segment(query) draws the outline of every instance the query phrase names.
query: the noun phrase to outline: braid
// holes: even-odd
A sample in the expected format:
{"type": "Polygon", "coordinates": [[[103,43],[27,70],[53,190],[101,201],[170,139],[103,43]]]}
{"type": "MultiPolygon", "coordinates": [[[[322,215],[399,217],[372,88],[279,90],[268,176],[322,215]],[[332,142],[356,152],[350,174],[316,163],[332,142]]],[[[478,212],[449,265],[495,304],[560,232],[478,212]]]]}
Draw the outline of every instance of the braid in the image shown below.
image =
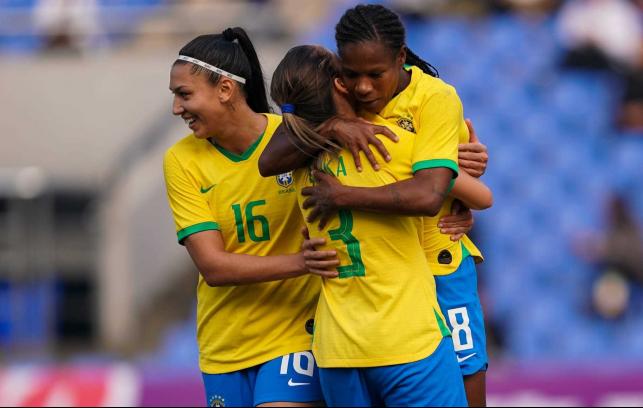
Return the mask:
{"type": "Polygon", "coordinates": [[[419,57],[406,46],[406,34],[405,29],[398,15],[382,5],[359,5],[346,11],[336,26],[335,35],[338,50],[341,56],[343,49],[347,44],[370,41],[382,42],[395,53],[405,47],[407,52],[406,63],[417,66],[428,75],[438,77],[438,72],[433,66],[419,57]]]}

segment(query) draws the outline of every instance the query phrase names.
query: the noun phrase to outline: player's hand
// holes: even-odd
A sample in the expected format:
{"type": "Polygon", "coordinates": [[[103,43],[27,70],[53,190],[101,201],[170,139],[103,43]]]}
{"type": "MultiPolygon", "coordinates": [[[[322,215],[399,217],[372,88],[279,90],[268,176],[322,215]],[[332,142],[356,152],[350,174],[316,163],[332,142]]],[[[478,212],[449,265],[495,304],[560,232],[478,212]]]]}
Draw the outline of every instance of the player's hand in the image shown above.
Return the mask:
{"type": "Polygon", "coordinates": [[[487,168],[488,156],[487,147],[480,142],[470,119],[466,119],[465,121],[469,130],[470,140],[469,138],[469,143],[459,145],[458,160],[459,167],[470,175],[474,177],[478,178],[484,174],[487,168]]]}
{"type": "Polygon", "coordinates": [[[453,241],[458,241],[473,228],[474,220],[471,210],[464,206],[459,200],[454,200],[452,207],[451,214],[443,217],[438,222],[438,227],[442,234],[450,235],[450,239],[453,241]]]}
{"type": "Polygon", "coordinates": [[[306,187],[302,189],[302,195],[306,197],[302,205],[304,209],[312,209],[307,218],[308,223],[312,223],[319,219],[318,229],[323,229],[331,217],[338,212],[337,200],[341,193],[343,186],[336,178],[332,176],[316,170],[312,172],[315,181],[315,185],[311,187],[306,187]]]}
{"type": "Polygon", "coordinates": [[[311,239],[308,233],[308,229],[305,227],[301,230],[305,240],[302,245],[302,253],[305,265],[309,272],[309,273],[326,278],[334,278],[338,277],[338,272],[336,268],[340,263],[335,250],[319,251],[315,248],[325,244],[325,239],[321,238],[315,238],[311,239]]]}
{"type": "Polygon", "coordinates": [[[323,135],[329,137],[343,147],[351,152],[358,171],[362,171],[362,167],[360,151],[364,153],[371,165],[375,170],[379,170],[380,166],[376,158],[369,145],[374,146],[384,160],[390,161],[391,157],[384,145],[377,135],[382,135],[396,142],[398,141],[398,137],[391,130],[384,126],[375,125],[361,118],[349,118],[333,117],[324,123],[319,131],[323,135]]]}

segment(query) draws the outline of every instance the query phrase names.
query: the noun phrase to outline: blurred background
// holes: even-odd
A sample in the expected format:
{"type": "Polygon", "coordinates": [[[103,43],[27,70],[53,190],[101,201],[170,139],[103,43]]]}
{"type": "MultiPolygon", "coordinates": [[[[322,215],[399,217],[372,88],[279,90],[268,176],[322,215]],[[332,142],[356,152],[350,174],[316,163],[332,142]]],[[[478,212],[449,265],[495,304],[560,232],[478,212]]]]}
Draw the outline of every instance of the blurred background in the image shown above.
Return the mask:
{"type": "MultiPolygon", "coordinates": [[[[184,249],[177,244],[162,177],[162,154],[189,131],[180,119],[172,118],[168,71],[180,48],[197,34],[219,32],[230,26],[244,26],[255,43],[268,79],[287,49],[301,43],[320,43],[335,51],[334,26],[343,12],[357,2],[342,0],[214,0],[0,0],[0,406],[204,405],[195,334],[195,289],[197,272],[184,249]]],[[[487,257],[479,269],[480,289],[486,313],[491,361],[488,374],[489,404],[503,406],[643,406],[643,12],[643,1],[619,0],[391,0],[381,2],[404,16],[410,48],[439,69],[442,78],[455,86],[482,142],[489,146],[490,164],[483,179],[495,192],[495,207],[475,215],[474,239],[487,257]]]]}

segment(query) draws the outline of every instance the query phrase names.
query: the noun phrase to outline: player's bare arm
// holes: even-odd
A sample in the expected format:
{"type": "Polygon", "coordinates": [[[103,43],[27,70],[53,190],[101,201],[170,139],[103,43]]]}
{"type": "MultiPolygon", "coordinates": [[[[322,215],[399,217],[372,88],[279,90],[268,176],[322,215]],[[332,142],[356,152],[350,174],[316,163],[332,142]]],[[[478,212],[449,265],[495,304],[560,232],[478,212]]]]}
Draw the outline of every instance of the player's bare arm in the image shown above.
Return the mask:
{"type": "Polygon", "coordinates": [[[308,218],[309,223],[319,219],[320,228],[324,227],[328,221],[338,210],[343,208],[402,215],[419,216],[435,216],[439,211],[447,195],[447,191],[453,174],[452,170],[445,168],[433,168],[418,171],[412,178],[384,186],[370,188],[345,186],[340,183],[332,176],[316,171],[313,175],[316,181],[315,186],[303,189],[301,194],[307,197],[303,204],[304,209],[312,208],[308,218]]]}
{"type": "MultiPolygon", "coordinates": [[[[257,256],[225,252],[223,237],[219,231],[204,231],[199,233],[191,235],[185,239],[185,246],[203,278],[209,286],[233,286],[286,279],[300,276],[308,273],[303,250],[296,254],[269,256],[257,256]]],[[[336,251],[315,251],[318,259],[329,261],[336,259],[336,251]]],[[[316,239],[311,242],[312,247],[323,244],[323,240],[316,239]]],[[[309,252],[315,249],[308,249],[309,252]]]]}

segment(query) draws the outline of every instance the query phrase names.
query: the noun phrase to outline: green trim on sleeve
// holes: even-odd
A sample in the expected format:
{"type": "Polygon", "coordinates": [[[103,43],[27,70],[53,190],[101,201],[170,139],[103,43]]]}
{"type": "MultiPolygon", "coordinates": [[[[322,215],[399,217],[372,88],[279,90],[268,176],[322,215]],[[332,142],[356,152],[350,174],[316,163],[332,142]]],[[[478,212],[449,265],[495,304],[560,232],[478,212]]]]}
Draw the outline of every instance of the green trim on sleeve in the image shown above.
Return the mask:
{"type": "Polygon", "coordinates": [[[452,178],[447,189],[446,194],[450,194],[455,184],[455,178],[452,178]]]}
{"type": "Polygon", "coordinates": [[[444,167],[451,169],[455,174],[456,177],[459,172],[458,168],[457,163],[451,160],[447,159],[434,159],[432,160],[428,160],[417,162],[413,164],[412,169],[413,173],[414,173],[420,170],[433,168],[444,167]]]}
{"type": "Polygon", "coordinates": [[[209,230],[220,230],[219,224],[215,222],[204,222],[202,223],[196,224],[178,231],[177,234],[179,244],[183,245],[183,241],[189,236],[196,233],[209,230]]]}
{"type": "Polygon", "coordinates": [[[451,332],[445,323],[440,316],[438,312],[434,308],[434,313],[441,333],[443,337],[447,337],[451,336],[451,332]]]}
{"type": "Polygon", "coordinates": [[[463,241],[461,241],[462,253],[462,259],[463,261],[466,257],[471,256],[471,254],[469,250],[465,246],[463,241]]]}

